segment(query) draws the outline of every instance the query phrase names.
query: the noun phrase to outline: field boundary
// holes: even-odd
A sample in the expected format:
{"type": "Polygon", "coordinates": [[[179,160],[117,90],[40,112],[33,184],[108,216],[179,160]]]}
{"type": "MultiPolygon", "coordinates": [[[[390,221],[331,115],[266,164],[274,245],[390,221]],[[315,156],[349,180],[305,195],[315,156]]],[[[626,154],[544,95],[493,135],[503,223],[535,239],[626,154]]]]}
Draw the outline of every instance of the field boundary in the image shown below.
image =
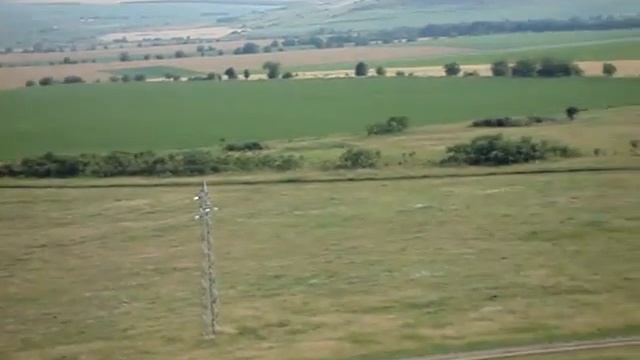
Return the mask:
{"type": "Polygon", "coordinates": [[[180,181],[137,183],[130,182],[99,184],[101,183],[85,184],[72,184],[30,183],[26,184],[12,183],[0,184],[0,189],[89,189],[112,188],[154,188],[187,187],[200,186],[204,178],[210,186],[243,186],[289,184],[313,184],[355,182],[372,182],[387,181],[460,178],[488,177],[503,176],[552,174],[583,173],[595,173],[640,171],[640,166],[618,166],[616,167],[590,167],[576,168],[538,169],[502,171],[494,171],[470,173],[416,174],[369,176],[358,176],[317,178],[297,178],[293,177],[273,179],[239,180],[223,180],[207,179],[206,176],[200,179],[191,179],[180,181]]]}
{"type": "Polygon", "coordinates": [[[511,358],[568,352],[591,350],[620,347],[640,346],[640,337],[629,337],[627,338],[615,338],[599,340],[535,345],[505,348],[493,350],[489,350],[431,356],[406,358],[402,360],[487,360],[511,358]]]}

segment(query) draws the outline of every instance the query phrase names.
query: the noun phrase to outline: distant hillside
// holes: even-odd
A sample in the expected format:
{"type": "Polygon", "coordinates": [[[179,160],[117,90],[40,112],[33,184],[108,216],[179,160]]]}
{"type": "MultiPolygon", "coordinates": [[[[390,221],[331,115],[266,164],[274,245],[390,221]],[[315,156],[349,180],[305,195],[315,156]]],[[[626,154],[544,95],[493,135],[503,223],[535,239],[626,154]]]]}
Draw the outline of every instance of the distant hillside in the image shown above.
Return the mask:
{"type": "Polygon", "coordinates": [[[578,2],[574,0],[547,0],[525,1],[503,0],[332,0],[316,1],[312,0],[291,3],[284,9],[261,16],[250,16],[242,20],[254,29],[260,32],[278,33],[297,32],[306,32],[320,29],[331,30],[367,30],[403,26],[421,26],[431,23],[451,23],[484,20],[498,20],[557,19],[566,19],[577,16],[584,17],[614,15],[619,16],[640,14],[640,0],[582,0],[578,2]]]}

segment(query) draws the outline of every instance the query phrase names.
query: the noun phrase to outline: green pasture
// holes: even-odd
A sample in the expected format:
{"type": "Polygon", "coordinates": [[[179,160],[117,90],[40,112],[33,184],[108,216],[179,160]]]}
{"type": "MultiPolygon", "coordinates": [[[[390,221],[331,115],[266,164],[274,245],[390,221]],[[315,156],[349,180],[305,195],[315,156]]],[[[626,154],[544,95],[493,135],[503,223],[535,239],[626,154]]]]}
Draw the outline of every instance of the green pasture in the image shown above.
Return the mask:
{"type": "Polygon", "coordinates": [[[114,150],[161,150],[209,147],[217,144],[222,137],[228,141],[252,139],[260,140],[285,139],[341,133],[362,134],[367,125],[395,115],[409,115],[414,126],[465,121],[479,117],[517,115],[560,115],[568,105],[591,109],[639,104],[640,79],[572,78],[565,79],[415,78],[372,78],[365,79],[234,82],[150,83],[54,86],[0,92],[0,107],[2,114],[0,125],[0,158],[9,159],[51,151],[64,153],[103,152],[114,150]]]}

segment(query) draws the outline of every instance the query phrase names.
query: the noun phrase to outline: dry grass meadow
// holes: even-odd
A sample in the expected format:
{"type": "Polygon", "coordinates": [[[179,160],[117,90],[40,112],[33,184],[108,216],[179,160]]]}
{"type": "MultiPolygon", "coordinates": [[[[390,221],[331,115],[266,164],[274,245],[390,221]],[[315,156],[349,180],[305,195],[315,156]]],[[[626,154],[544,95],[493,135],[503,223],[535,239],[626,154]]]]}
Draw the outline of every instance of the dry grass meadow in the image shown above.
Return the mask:
{"type": "Polygon", "coordinates": [[[19,359],[81,358],[86,359],[134,358],[139,359],[348,359],[372,354],[371,359],[573,338],[589,338],[638,332],[638,252],[635,235],[640,231],[640,205],[635,172],[610,174],[548,175],[334,184],[227,186],[214,188],[215,202],[222,209],[216,216],[216,248],[219,268],[223,334],[212,344],[200,340],[198,225],[193,221],[194,205],[191,199],[196,188],[21,190],[0,190],[0,227],[3,287],[0,297],[0,353],[4,358],[19,359]]]}

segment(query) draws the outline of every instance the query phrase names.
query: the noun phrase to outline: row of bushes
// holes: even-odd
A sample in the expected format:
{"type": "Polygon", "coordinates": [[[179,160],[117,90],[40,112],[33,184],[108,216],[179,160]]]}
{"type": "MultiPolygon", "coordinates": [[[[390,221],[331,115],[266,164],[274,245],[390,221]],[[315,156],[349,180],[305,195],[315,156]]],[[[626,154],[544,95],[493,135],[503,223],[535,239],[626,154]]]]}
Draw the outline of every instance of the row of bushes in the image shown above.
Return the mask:
{"type": "Polygon", "coordinates": [[[62,80],[57,80],[52,77],[45,77],[41,78],[38,82],[31,80],[26,81],[25,86],[28,87],[32,87],[37,85],[44,86],[49,86],[59,84],[77,84],[86,82],[79,76],[72,75],[64,77],[62,80]]]}
{"type": "Polygon", "coordinates": [[[493,165],[491,166],[508,165],[529,162],[546,159],[550,157],[569,157],[580,156],[577,150],[564,145],[557,145],[551,144],[546,141],[535,141],[529,137],[523,137],[517,140],[505,139],[501,133],[497,135],[487,135],[474,138],[470,143],[458,144],[447,148],[445,157],[441,160],[440,164],[493,165]]]}
{"type": "Polygon", "coordinates": [[[229,171],[273,170],[282,171],[290,170],[300,167],[303,163],[303,158],[299,156],[287,155],[252,154],[236,154],[214,155],[207,151],[195,151],[165,154],[157,154],[153,152],[113,152],[106,155],[84,154],[78,156],[53,154],[49,152],[41,156],[23,159],[17,162],[0,165],[0,177],[68,178],[81,176],[94,177],[137,176],[185,176],[211,174],[229,171]]]}
{"type": "Polygon", "coordinates": [[[510,117],[496,118],[492,118],[473,120],[471,126],[474,127],[522,127],[545,123],[555,122],[559,121],[557,119],[553,118],[534,116],[530,116],[526,117],[518,117],[514,118],[510,117]]]}

